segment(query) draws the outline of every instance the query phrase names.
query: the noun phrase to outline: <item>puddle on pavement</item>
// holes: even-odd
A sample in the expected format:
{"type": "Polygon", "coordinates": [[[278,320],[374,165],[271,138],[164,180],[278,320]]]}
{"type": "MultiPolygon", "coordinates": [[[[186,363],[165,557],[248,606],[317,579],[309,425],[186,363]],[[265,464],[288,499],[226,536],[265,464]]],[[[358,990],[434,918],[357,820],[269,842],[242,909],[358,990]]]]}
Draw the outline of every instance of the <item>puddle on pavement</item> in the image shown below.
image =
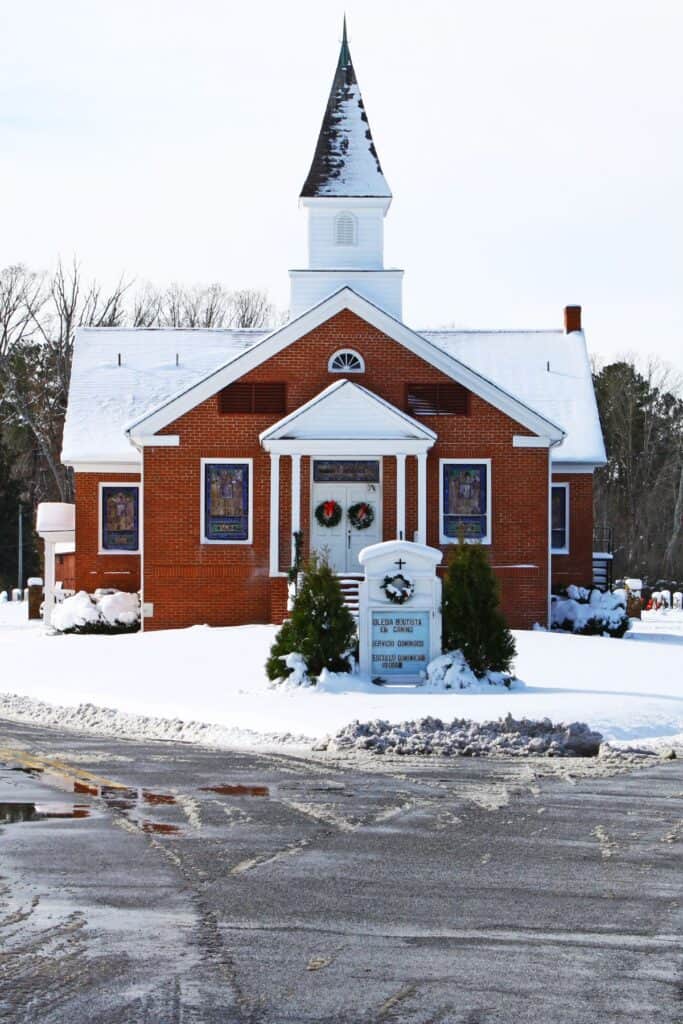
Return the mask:
{"type": "Polygon", "coordinates": [[[141,828],[143,832],[148,833],[166,835],[181,835],[183,830],[179,826],[171,824],[155,822],[148,820],[144,820],[141,822],[136,822],[141,828]]]}
{"type": "MultiPolygon", "coordinates": [[[[92,797],[103,800],[108,809],[123,813],[130,821],[144,832],[162,835],[182,835],[185,831],[179,826],[168,823],[156,822],[139,816],[135,813],[147,805],[152,807],[176,805],[177,801],[174,795],[129,787],[101,784],[75,778],[65,773],[34,765],[27,766],[11,762],[9,769],[23,772],[33,778],[67,792],[92,797]]],[[[73,819],[90,817],[93,807],[85,804],[49,802],[39,803],[14,801],[0,803],[0,825],[19,822],[53,819],[73,819]]]]}
{"type": "Polygon", "coordinates": [[[145,803],[156,805],[173,805],[177,802],[175,797],[169,794],[164,794],[154,793],[143,789],[142,796],[145,803]]]}
{"type": "Polygon", "coordinates": [[[82,819],[90,816],[90,809],[87,805],[51,803],[36,803],[13,801],[9,802],[0,802],[0,825],[52,819],[82,819]]]}
{"type": "Polygon", "coordinates": [[[200,787],[201,791],[213,792],[220,795],[231,796],[264,797],[268,797],[270,793],[269,787],[261,785],[247,785],[237,784],[235,785],[220,785],[200,787]]]}

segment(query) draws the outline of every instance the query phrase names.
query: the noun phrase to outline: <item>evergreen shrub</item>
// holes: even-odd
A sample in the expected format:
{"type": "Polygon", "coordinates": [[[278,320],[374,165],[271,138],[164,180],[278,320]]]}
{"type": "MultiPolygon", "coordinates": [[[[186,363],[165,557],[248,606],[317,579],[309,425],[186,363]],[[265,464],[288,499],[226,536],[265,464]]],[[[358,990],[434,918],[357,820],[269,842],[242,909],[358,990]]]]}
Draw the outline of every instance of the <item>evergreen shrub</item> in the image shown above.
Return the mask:
{"type": "Polygon", "coordinates": [[[442,648],[445,653],[460,649],[477,678],[482,678],[489,672],[508,672],[516,652],[515,642],[499,607],[499,588],[484,547],[477,543],[466,543],[461,532],[458,544],[451,551],[443,584],[442,621],[442,648]]]}
{"type": "Polygon", "coordinates": [[[273,681],[288,676],[292,670],[285,665],[283,658],[295,652],[304,657],[309,677],[317,677],[325,667],[330,672],[349,672],[351,665],[349,658],[356,646],[356,624],[345,603],[338,580],[325,558],[314,553],[304,566],[290,619],[284,622],[274,640],[266,666],[267,677],[273,681]]]}

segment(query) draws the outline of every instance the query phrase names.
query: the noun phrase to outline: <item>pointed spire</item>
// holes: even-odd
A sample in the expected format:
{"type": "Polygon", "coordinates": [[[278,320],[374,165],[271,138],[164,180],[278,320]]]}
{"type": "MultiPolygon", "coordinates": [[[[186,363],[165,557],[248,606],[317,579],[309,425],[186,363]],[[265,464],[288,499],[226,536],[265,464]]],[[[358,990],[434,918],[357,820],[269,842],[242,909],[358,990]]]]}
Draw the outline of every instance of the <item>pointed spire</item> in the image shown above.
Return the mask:
{"type": "Polygon", "coordinates": [[[382,171],[370,130],[369,124],[353,66],[347,36],[346,17],[344,16],[342,42],[337,66],[311,167],[301,193],[301,197],[391,197],[391,192],[382,171]]]}
{"type": "Polygon", "coordinates": [[[343,33],[342,42],[339,60],[339,64],[344,67],[345,67],[351,63],[350,51],[348,46],[347,31],[346,16],[344,13],[343,20],[343,33]]]}

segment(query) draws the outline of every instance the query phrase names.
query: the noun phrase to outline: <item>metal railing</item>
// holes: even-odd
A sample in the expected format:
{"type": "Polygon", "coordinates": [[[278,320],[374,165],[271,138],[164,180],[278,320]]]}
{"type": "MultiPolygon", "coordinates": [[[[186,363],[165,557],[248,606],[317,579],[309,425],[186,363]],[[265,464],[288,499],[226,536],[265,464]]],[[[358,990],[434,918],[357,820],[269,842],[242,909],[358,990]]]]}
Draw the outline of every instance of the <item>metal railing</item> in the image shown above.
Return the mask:
{"type": "Polygon", "coordinates": [[[603,552],[609,554],[613,553],[613,527],[595,527],[593,531],[593,539],[592,548],[593,552],[603,552]]]}

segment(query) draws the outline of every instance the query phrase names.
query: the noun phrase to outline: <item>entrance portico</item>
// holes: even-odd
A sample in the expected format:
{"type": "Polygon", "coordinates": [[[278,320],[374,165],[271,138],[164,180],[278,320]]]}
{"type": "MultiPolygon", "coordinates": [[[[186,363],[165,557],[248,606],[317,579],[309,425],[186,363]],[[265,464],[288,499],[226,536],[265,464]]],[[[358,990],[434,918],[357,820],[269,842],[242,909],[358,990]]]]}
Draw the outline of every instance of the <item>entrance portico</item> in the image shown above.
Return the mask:
{"type": "Polygon", "coordinates": [[[427,453],[436,440],[436,433],[360,385],[342,378],[261,434],[260,442],[271,458],[270,493],[270,576],[280,575],[279,527],[280,517],[280,460],[283,455],[291,459],[291,535],[301,530],[301,456],[309,456],[311,463],[311,514],[310,549],[327,547],[334,568],[339,572],[361,572],[356,556],[365,545],[388,539],[406,539],[406,459],[413,456],[417,462],[417,531],[412,539],[425,544],[427,517],[427,453]],[[384,465],[386,459],[395,460],[396,498],[395,535],[389,538],[383,536],[382,521],[384,465]],[[315,509],[323,501],[336,501],[342,510],[341,520],[335,527],[321,526],[315,516],[315,509]],[[348,518],[348,508],[363,501],[371,505],[374,518],[370,527],[360,530],[353,528],[348,518]]]}

